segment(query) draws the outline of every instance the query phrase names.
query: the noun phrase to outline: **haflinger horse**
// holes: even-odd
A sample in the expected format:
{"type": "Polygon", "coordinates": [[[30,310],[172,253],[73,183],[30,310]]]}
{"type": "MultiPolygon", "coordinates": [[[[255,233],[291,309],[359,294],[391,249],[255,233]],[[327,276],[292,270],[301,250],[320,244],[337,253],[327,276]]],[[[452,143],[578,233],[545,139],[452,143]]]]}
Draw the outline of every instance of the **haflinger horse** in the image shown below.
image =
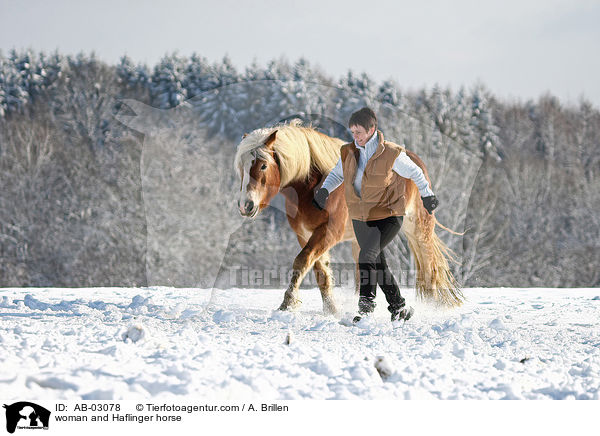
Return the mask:
{"type": "MultiPolygon", "coordinates": [[[[355,239],[345,200],[343,185],[331,192],[324,211],[319,210],[312,205],[313,196],[340,157],[340,148],[345,141],[330,137],[308,126],[303,126],[300,120],[293,120],[288,123],[255,130],[245,135],[238,146],[234,161],[234,167],[240,178],[239,211],[243,217],[255,218],[268,204],[279,191],[284,196],[288,221],[295,233],[302,249],[294,260],[290,283],[278,310],[294,310],[300,306],[299,287],[308,271],[313,268],[323,301],[324,314],[339,315],[333,292],[333,279],[330,264],[329,250],[339,242],[351,240],[355,269],[356,289],[358,293],[358,261],[359,247],[355,239]]],[[[417,187],[411,179],[406,182],[406,210],[401,230],[407,236],[409,247],[415,258],[417,272],[416,283],[417,296],[424,300],[439,303],[446,306],[459,306],[462,302],[462,294],[450,270],[448,260],[452,258],[452,253],[435,233],[436,220],[435,215],[429,214],[424,207],[417,187]]],[[[429,177],[423,161],[414,153],[407,150],[407,154],[423,171],[429,181],[429,177]]]]}

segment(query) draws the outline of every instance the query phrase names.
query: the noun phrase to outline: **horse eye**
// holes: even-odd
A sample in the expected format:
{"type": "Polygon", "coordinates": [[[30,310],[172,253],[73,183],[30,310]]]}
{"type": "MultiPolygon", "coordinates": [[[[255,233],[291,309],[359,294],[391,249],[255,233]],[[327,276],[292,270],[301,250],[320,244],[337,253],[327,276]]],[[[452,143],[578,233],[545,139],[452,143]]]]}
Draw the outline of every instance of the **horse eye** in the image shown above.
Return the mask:
{"type": "Polygon", "coordinates": [[[267,169],[267,165],[265,164],[264,163],[261,167],[262,172],[263,171],[267,169]]]}

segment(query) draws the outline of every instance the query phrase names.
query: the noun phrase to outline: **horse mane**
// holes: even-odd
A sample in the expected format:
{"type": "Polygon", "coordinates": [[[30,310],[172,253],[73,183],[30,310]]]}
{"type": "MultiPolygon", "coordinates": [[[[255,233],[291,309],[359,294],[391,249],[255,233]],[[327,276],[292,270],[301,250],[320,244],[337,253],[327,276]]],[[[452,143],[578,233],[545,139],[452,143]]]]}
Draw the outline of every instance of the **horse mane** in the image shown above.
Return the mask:
{"type": "Polygon", "coordinates": [[[322,174],[328,174],[339,159],[341,146],[345,142],[340,139],[330,137],[316,130],[311,126],[302,125],[302,120],[294,119],[287,123],[283,123],[270,127],[257,129],[246,135],[238,146],[234,161],[234,168],[241,174],[244,163],[251,159],[258,157],[274,163],[272,156],[265,149],[265,140],[277,129],[276,139],[273,145],[273,149],[279,160],[281,187],[298,180],[307,180],[314,168],[322,174]]]}

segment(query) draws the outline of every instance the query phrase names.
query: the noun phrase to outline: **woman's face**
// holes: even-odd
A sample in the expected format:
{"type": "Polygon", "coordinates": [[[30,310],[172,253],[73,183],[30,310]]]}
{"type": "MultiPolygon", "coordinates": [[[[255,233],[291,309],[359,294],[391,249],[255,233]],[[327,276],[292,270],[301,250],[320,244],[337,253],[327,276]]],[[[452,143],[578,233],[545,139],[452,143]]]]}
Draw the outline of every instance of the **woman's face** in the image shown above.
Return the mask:
{"type": "Polygon", "coordinates": [[[375,131],[375,127],[371,127],[368,131],[363,127],[359,125],[352,125],[350,129],[354,139],[359,146],[364,146],[374,133],[375,131]]]}

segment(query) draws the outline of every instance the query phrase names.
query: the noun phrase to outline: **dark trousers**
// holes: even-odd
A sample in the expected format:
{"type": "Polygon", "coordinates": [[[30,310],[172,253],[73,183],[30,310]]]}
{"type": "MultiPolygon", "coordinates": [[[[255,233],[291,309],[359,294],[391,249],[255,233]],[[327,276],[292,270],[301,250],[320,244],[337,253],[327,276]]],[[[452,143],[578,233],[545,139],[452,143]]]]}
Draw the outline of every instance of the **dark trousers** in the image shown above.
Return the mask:
{"type": "Polygon", "coordinates": [[[398,233],[402,225],[403,217],[392,216],[381,220],[366,221],[352,220],[355,235],[360,248],[359,260],[358,264],[360,272],[360,285],[359,312],[372,312],[376,305],[375,300],[377,284],[381,287],[389,304],[388,309],[391,313],[405,305],[405,299],[401,296],[399,287],[394,277],[389,270],[384,254],[383,249],[398,233]]]}

